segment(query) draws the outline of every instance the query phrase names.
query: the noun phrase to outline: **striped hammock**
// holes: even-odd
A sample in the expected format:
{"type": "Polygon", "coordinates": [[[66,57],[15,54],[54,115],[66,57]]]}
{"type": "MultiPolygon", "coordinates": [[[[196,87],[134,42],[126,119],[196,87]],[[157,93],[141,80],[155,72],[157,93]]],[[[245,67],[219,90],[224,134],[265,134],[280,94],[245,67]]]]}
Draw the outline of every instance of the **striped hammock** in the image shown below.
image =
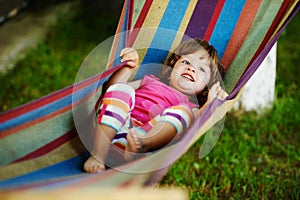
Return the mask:
{"type": "Polygon", "coordinates": [[[279,37],[285,27],[297,12],[300,4],[298,0],[278,0],[274,1],[264,0],[226,0],[141,0],[137,1],[125,0],[115,37],[111,48],[110,59],[111,66],[105,72],[88,78],[64,89],[9,111],[0,114],[0,190],[18,191],[23,190],[49,190],[98,186],[121,187],[127,185],[137,185],[142,186],[157,183],[170,165],[178,158],[187,151],[189,147],[224,117],[236,101],[243,87],[259,66],[279,37]],[[179,142],[161,150],[131,162],[120,165],[99,174],[88,174],[83,172],[82,166],[88,155],[88,151],[80,138],[78,133],[85,123],[91,119],[90,115],[80,118],[79,123],[74,117],[77,110],[86,102],[95,102],[95,97],[104,82],[115,71],[124,65],[115,59],[121,49],[127,45],[141,50],[141,66],[136,75],[137,79],[145,74],[154,73],[159,69],[146,67],[148,63],[160,63],[164,61],[169,51],[173,49],[183,40],[185,36],[201,38],[209,41],[216,49],[225,67],[226,73],[224,80],[225,88],[229,94],[226,100],[215,100],[185,133],[179,142]]]}

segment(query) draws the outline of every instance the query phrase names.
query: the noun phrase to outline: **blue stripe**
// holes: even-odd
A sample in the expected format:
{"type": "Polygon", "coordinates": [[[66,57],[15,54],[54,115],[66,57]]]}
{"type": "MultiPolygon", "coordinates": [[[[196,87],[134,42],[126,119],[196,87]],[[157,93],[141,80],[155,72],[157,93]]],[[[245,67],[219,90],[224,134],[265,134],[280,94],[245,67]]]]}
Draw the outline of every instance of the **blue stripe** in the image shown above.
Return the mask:
{"type": "Polygon", "coordinates": [[[169,1],[169,2],[163,15],[157,30],[146,54],[146,55],[138,72],[136,75],[136,79],[142,78],[144,74],[152,74],[157,75],[161,69],[156,65],[150,67],[144,64],[154,63],[163,64],[171,48],[175,38],[176,34],[177,33],[186,11],[190,1],[188,0],[183,0],[181,1],[169,1]]]}
{"type": "Polygon", "coordinates": [[[229,41],[233,32],[240,15],[245,3],[245,0],[227,0],[225,3],[215,27],[214,26],[214,30],[210,39],[210,43],[215,47],[218,52],[219,57],[222,58],[223,55],[229,41]]]}
{"type": "Polygon", "coordinates": [[[124,20],[121,27],[120,34],[115,36],[119,37],[118,46],[117,44],[116,52],[113,63],[113,66],[115,66],[121,63],[121,58],[119,56],[121,50],[125,47],[126,47],[127,38],[127,34],[129,33],[127,29],[127,25],[129,22],[130,7],[131,1],[129,0],[127,2],[124,18],[124,20]]]}
{"type": "Polygon", "coordinates": [[[70,159],[48,167],[40,170],[13,178],[2,181],[0,181],[0,188],[3,189],[14,188],[36,183],[52,180],[58,178],[72,176],[82,174],[84,173],[82,169],[83,164],[86,159],[87,159],[88,154],[86,151],[85,153],[70,159]]]}
{"type": "MultiPolygon", "coordinates": [[[[84,97],[93,92],[99,83],[100,82],[96,82],[96,83],[90,85],[80,90],[75,93],[71,93],[71,94],[54,102],[48,104],[44,106],[38,108],[12,119],[0,124],[0,131],[2,131],[25,123],[39,118],[57,111],[58,110],[68,106],[72,104],[72,102],[76,102],[80,100],[84,97]]],[[[102,82],[105,80],[99,80],[102,82]]]]}

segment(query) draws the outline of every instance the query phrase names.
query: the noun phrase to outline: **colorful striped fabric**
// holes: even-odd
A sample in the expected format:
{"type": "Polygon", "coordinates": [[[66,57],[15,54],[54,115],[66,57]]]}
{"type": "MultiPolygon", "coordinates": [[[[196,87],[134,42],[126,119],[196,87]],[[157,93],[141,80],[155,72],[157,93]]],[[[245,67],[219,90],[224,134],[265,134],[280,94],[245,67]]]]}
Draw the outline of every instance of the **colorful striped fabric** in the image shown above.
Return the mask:
{"type": "MultiPolygon", "coordinates": [[[[169,165],[187,151],[190,146],[226,114],[238,97],[243,86],[259,66],[288,23],[299,10],[299,0],[289,0],[272,1],[264,0],[242,0],[238,1],[230,0],[143,0],[139,1],[125,0],[122,12],[110,56],[110,68],[105,72],[10,111],[0,114],[0,190],[46,190],[68,188],[80,188],[98,186],[124,187],[130,185],[144,185],[156,183],[169,165]],[[106,79],[115,71],[124,65],[116,59],[119,52],[124,46],[131,46],[139,50],[141,57],[141,66],[136,74],[136,78],[141,78],[144,74],[157,73],[160,68],[154,64],[163,63],[169,52],[175,48],[179,42],[188,37],[195,37],[207,39],[218,51],[226,70],[225,83],[226,89],[230,95],[225,101],[214,101],[203,114],[188,130],[180,142],[153,154],[96,175],[87,174],[83,172],[82,165],[88,154],[78,135],[79,129],[87,127],[76,124],[73,115],[83,102],[93,99],[98,90],[106,79]]],[[[90,116],[81,120],[86,123],[90,120],[90,116]]],[[[116,156],[115,160],[120,159],[116,156]]]]}

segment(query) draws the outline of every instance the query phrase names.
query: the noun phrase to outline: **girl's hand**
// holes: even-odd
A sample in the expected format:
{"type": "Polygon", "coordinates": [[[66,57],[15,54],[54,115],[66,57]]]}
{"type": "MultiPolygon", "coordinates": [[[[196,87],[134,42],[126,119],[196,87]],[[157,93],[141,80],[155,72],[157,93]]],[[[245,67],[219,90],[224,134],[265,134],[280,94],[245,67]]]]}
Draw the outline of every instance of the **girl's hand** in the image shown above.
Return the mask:
{"type": "Polygon", "coordinates": [[[218,82],[213,85],[209,91],[207,98],[207,100],[205,104],[199,109],[193,109],[193,113],[195,118],[199,117],[203,112],[209,104],[210,103],[216,98],[223,100],[229,95],[224,91],[220,85],[220,83],[218,82]]]}
{"type": "Polygon", "coordinates": [[[135,68],[137,67],[139,62],[139,58],[138,54],[136,50],[132,48],[127,47],[123,49],[122,49],[120,53],[121,58],[122,56],[121,62],[127,61],[127,66],[129,66],[131,68],[135,68]]]}
{"type": "Polygon", "coordinates": [[[210,102],[216,98],[223,100],[229,95],[224,91],[220,85],[220,83],[218,82],[214,84],[209,91],[207,102],[210,102]]]}

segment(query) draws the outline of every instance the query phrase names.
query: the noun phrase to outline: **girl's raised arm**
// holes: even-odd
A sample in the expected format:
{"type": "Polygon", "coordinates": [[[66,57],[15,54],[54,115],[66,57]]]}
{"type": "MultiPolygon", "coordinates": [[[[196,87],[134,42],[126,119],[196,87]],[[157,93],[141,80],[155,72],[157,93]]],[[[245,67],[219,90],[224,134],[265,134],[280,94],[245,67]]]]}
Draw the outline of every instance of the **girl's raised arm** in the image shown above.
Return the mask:
{"type": "MultiPolygon", "coordinates": [[[[139,61],[139,56],[136,50],[132,48],[127,48],[129,47],[122,49],[120,53],[121,58],[121,62],[126,62],[125,66],[113,73],[112,75],[104,85],[104,90],[102,91],[106,91],[106,90],[109,86],[113,84],[122,82],[127,83],[129,78],[130,78],[134,71],[137,69],[139,61]]],[[[131,86],[137,87],[138,83],[139,82],[134,81],[134,84],[131,86]]]]}
{"type": "Polygon", "coordinates": [[[209,91],[207,100],[205,104],[199,109],[193,109],[194,117],[197,118],[200,116],[209,104],[211,102],[216,98],[223,100],[229,95],[222,89],[219,82],[218,82],[214,84],[209,91]]]}

